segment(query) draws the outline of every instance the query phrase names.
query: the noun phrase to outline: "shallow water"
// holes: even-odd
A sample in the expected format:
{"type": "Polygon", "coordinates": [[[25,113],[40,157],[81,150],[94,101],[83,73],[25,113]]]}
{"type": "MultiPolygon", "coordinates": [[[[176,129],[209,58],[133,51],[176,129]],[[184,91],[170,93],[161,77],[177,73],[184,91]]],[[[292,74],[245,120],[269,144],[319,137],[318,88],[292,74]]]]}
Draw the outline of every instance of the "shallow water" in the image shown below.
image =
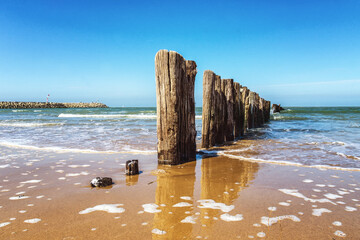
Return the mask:
{"type": "MultiPolygon", "coordinates": [[[[109,108],[107,109],[46,109],[0,110],[0,146],[13,147],[24,149],[34,149],[46,151],[89,152],[109,152],[156,153],[156,108],[109,108]]],[[[242,148],[219,151],[218,153],[233,158],[238,158],[244,160],[297,165],[318,166],[325,166],[342,169],[360,169],[360,107],[334,107],[312,108],[290,107],[285,112],[272,114],[272,120],[262,128],[251,130],[245,138],[247,142],[247,148],[242,148]]],[[[201,108],[196,108],[196,118],[197,142],[201,141],[201,108]]]]}

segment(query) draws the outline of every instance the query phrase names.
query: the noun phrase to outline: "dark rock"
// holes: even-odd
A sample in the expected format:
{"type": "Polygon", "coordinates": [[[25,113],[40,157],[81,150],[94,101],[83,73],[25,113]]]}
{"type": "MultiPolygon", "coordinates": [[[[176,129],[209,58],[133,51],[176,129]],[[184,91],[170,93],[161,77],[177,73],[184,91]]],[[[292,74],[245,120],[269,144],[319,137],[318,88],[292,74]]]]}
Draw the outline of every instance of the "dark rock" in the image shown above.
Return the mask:
{"type": "Polygon", "coordinates": [[[127,175],[135,175],[139,174],[138,160],[129,160],[126,162],[126,166],[125,173],[127,175]]]}
{"type": "Polygon", "coordinates": [[[282,108],[280,104],[279,105],[275,104],[273,104],[272,107],[273,113],[275,113],[279,112],[283,110],[284,110],[286,109],[282,108]]]}
{"type": "Polygon", "coordinates": [[[113,184],[112,178],[106,177],[98,177],[94,178],[91,182],[91,187],[104,187],[109,186],[113,184]]]}

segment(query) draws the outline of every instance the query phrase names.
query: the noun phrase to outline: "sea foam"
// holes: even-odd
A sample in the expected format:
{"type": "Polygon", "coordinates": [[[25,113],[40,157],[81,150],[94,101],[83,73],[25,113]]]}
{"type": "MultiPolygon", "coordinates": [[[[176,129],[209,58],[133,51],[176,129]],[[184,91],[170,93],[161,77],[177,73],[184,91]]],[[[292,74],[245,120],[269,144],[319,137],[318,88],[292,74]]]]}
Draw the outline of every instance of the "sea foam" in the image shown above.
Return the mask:
{"type": "Polygon", "coordinates": [[[122,213],[126,210],[125,209],[120,207],[121,206],[123,206],[123,204],[102,204],[94,207],[88,208],[79,212],[79,214],[85,214],[90,213],[96,211],[104,211],[110,213],[122,213]]]}
{"type": "Polygon", "coordinates": [[[261,223],[267,226],[270,226],[276,223],[285,219],[289,219],[295,222],[300,222],[300,220],[297,216],[293,215],[285,215],[281,216],[273,217],[269,217],[263,216],[261,219],[261,223]]]}

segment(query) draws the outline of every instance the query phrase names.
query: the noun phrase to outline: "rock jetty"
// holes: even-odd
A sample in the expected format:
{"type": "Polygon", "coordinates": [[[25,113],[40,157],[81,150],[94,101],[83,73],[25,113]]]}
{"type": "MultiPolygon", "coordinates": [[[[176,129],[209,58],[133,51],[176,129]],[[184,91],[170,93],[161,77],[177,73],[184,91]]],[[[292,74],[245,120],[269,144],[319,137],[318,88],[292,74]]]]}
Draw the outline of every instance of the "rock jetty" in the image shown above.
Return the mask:
{"type": "Polygon", "coordinates": [[[43,102],[0,102],[0,109],[25,109],[46,108],[107,108],[108,106],[104,104],[100,103],[69,103],[43,102]]]}

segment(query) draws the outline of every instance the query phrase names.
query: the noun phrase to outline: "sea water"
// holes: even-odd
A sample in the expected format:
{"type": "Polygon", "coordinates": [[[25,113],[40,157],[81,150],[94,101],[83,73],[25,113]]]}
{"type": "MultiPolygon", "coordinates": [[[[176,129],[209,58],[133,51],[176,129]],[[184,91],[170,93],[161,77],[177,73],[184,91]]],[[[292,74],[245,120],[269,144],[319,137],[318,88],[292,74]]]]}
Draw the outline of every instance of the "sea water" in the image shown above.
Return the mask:
{"type": "MultiPolygon", "coordinates": [[[[103,153],[124,152],[143,154],[156,153],[156,108],[123,108],[75,109],[8,109],[0,110],[0,146],[7,147],[39,150],[43,151],[80,152],[99,152],[103,153]]],[[[343,169],[360,169],[360,107],[288,107],[284,112],[272,114],[271,121],[260,128],[250,130],[244,139],[253,141],[251,145],[245,149],[224,150],[222,154],[237,160],[242,160],[310,166],[329,167],[343,169]]],[[[196,119],[197,143],[201,142],[201,108],[196,108],[196,119]]]]}

